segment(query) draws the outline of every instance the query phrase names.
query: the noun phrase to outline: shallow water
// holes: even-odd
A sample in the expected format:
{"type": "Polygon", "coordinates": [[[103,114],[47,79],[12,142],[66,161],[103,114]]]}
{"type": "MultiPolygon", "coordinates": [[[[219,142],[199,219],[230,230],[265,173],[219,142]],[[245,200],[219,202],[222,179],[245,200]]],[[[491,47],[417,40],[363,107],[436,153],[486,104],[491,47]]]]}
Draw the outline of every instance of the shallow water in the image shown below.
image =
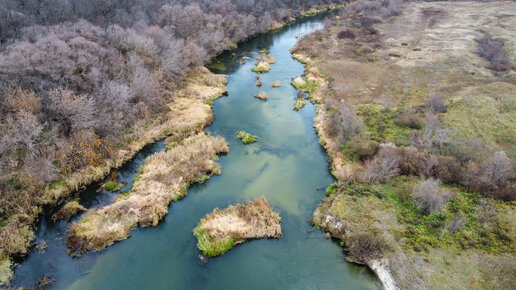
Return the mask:
{"type": "MultiPolygon", "coordinates": [[[[54,224],[46,218],[41,222],[37,235],[38,242],[45,241],[49,250],[40,254],[36,248],[16,270],[16,278],[12,286],[31,286],[35,280],[48,274],[57,281],[51,287],[75,289],[133,289],[138,288],[215,289],[376,289],[380,287],[378,281],[367,268],[348,263],[341,247],[335,242],[325,238],[325,234],[308,225],[312,214],[324,195],[324,189],[335,181],[329,172],[326,156],[312,127],[316,109],[310,104],[298,112],[293,111],[297,91],[290,85],[291,78],[303,74],[303,66],[291,58],[289,51],[299,37],[320,28],[323,18],[319,16],[302,20],[279,31],[261,35],[239,45],[238,49],[221,57],[217,67],[225,70],[212,70],[228,75],[228,95],[214,102],[215,121],[208,129],[212,135],[222,135],[230,144],[230,152],[218,160],[223,175],[213,177],[204,183],[191,187],[183,200],[173,203],[166,218],[156,228],[140,228],[133,231],[131,238],[109,247],[104,252],[85,255],[75,259],[68,256],[63,235],[69,224],[65,222],[54,224]],[[209,260],[207,265],[201,266],[195,238],[191,232],[203,216],[217,207],[224,208],[231,204],[247,201],[264,195],[282,217],[283,238],[279,239],[266,239],[250,241],[237,246],[222,256],[209,260]],[[261,75],[263,87],[255,87],[254,59],[239,63],[243,53],[260,50],[267,47],[277,59],[270,72],[261,75]],[[240,129],[258,136],[258,143],[243,145],[235,136],[240,129]],[[268,94],[269,100],[265,102],[252,96],[262,90],[268,94]],[[271,88],[270,83],[280,80],[283,87],[271,88]]],[[[147,147],[119,171],[118,180],[130,182],[122,189],[128,188],[133,177],[146,156],[164,149],[163,143],[159,142],[147,147]]],[[[112,202],[117,193],[97,194],[98,186],[92,186],[81,194],[82,203],[91,208],[112,202]]]]}

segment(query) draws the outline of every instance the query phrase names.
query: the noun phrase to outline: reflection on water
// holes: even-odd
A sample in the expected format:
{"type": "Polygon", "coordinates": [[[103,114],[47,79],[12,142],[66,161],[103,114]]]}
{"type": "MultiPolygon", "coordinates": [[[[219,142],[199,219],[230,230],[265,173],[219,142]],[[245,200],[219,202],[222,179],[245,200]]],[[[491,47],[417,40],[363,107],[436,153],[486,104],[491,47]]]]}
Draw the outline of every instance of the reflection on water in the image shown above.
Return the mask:
{"type": "MultiPolygon", "coordinates": [[[[74,259],[68,256],[63,237],[68,223],[60,222],[55,225],[44,219],[38,232],[38,241],[45,240],[49,248],[45,253],[33,252],[17,269],[13,286],[31,286],[35,280],[48,274],[56,280],[54,288],[89,289],[167,288],[180,289],[313,289],[377,289],[379,285],[376,278],[365,268],[346,262],[342,248],[336,243],[326,239],[324,234],[309,225],[312,213],[323,197],[325,188],[334,181],[328,170],[326,156],[312,127],[316,109],[310,104],[298,112],[292,110],[296,97],[296,90],[289,85],[291,78],[302,74],[303,66],[292,59],[289,50],[296,43],[296,38],[321,27],[322,17],[303,20],[280,31],[265,34],[241,44],[237,50],[229,52],[218,59],[219,63],[211,69],[228,75],[228,96],[214,102],[215,121],[208,129],[212,135],[222,135],[230,144],[230,152],[219,160],[223,175],[213,177],[203,184],[193,186],[183,200],[173,203],[167,216],[158,227],[133,230],[131,238],[111,246],[104,252],[90,254],[74,259]],[[278,239],[252,241],[239,245],[221,257],[210,259],[205,267],[201,266],[193,230],[201,218],[216,207],[223,208],[230,205],[264,195],[282,217],[283,237],[278,239]],[[270,72],[260,76],[264,85],[260,88],[255,87],[254,60],[246,60],[245,64],[240,63],[241,57],[267,47],[277,59],[270,72]],[[259,137],[258,142],[244,146],[235,135],[241,129],[259,137]],[[264,102],[252,97],[262,89],[270,99],[264,102]],[[282,81],[283,87],[270,88],[272,81],[282,81]]],[[[146,156],[164,149],[162,142],[148,147],[120,170],[118,180],[130,182],[123,189],[129,188],[131,180],[146,156]]],[[[82,203],[91,207],[109,203],[116,197],[114,193],[98,194],[94,186],[82,193],[82,203]]]]}

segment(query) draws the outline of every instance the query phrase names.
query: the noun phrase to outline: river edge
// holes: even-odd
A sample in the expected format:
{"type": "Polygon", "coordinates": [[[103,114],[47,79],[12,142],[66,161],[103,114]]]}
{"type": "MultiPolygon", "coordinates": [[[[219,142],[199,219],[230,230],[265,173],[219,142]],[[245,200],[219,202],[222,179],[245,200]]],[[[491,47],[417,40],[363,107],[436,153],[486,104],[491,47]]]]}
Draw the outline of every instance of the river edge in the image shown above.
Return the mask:
{"type": "MultiPolygon", "coordinates": [[[[335,146],[334,143],[324,130],[324,125],[328,120],[325,107],[322,103],[325,90],[329,88],[329,79],[321,73],[311,58],[299,52],[292,52],[292,57],[304,65],[305,69],[305,79],[308,81],[316,81],[317,87],[309,97],[310,102],[317,106],[316,115],[313,126],[319,138],[321,145],[326,152],[330,163],[330,170],[334,176],[338,179],[335,172],[342,169],[344,157],[341,152],[334,150],[335,146]]],[[[399,289],[395,280],[390,271],[388,262],[385,258],[381,260],[372,260],[365,263],[371,271],[373,271],[382,284],[383,287],[388,290],[399,289]]],[[[332,233],[328,227],[327,232],[331,233],[332,237],[342,240],[343,237],[332,233]]],[[[353,260],[347,259],[354,263],[353,260]]]]}
{"type": "MultiPolygon", "coordinates": [[[[115,157],[106,161],[103,166],[89,166],[62,179],[46,185],[43,190],[43,203],[33,212],[31,225],[17,230],[11,238],[20,241],[23,245],[24,252],[15,256],[8,254],[0,258],[0,286],[8,286],[14,277],[14,268],[18,263],[14,261],[22,261],[28,254],[30,249],[34,247],[35,231],[34,227],[38,222],[42,214],[55,212],[76,197],[76,193],[92,184],[102,182],[114,171],[120,168],[129,161],[146,146],[171,136],[173,133],[170,127],[174,121],[170,116],[170,110],[166,113],[157,116],[143,127],[138,129],[143,135],[135,138],[131,142],[115,152],[115,157]]],[[[226,94],[225,85],[227,81],[221,86],[207,86],[202,81],[203,77],[217,76],[217,74],[210,72],[205,65],[192,70],[184,87],[178,90],[174,95],[187,95],[192,92],[191,89],[201,89],[202,104],[210,107],[209,112],[212,118],[202,126],[202,130],[213,121],[213,113],[211,108],[213,101],[226,94]]],[[[299,11],[299,16],[283,22],[276,22],[272,24],[270,29],[261,33],[267,33],[279,30],[303,18],[314,16],[343,8],[346,4],[326,4],[308,9],[304,7],[293,9],[299,11]]],[[[164,94],[171,94],[170,90],[164,94]]],[[[173,83],[168,85],[175,87],[173,83]]]]}

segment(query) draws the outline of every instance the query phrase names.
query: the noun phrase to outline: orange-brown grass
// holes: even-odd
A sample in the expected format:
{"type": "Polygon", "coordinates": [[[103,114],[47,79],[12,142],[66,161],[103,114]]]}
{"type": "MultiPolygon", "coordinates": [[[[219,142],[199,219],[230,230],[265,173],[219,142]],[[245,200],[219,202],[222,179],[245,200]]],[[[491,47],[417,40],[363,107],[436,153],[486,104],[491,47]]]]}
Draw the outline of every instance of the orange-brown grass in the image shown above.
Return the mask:
{"type": "Polygon", "coordinates": [[[246,204],[238,204],[223,210],[217,208],[211,213],[205,216],[194,230],[194,234],[198,239],[198,248],[207,256],[217,256],[223,254],[237,244],[242,243],[249,239],[270,238],[279,238],[282,236],[281,223],[281,219],[278,213],[274,212],[266,199],[264,197],[251,201],[246,204]]]}
{"type": "Polygon", "coordinates": [[[161,219],[168,213],[168,207],[171,202],[180,199],[185,196],[189,185],[196,182],[202,182],[213,174],[220,174],[220,169],[215,161],[219,158],[216,154],[228,152],[228,145],[222,137],[209,137],[204,132],[183,141],[178,145],[165,152],[161,152],[148,157],[143,168],[143,172],[135,182],[133,186],[134,192],[130,194],[128,198],[117,201],[110,205],[87,212],[83,219],[71,225],[67,235],[67,245],[73,251],[85,252],[90,251],[100,251],[117,241],[123,240],[129,236],[131,230],[137,226],[156,226],[161,219]]]}

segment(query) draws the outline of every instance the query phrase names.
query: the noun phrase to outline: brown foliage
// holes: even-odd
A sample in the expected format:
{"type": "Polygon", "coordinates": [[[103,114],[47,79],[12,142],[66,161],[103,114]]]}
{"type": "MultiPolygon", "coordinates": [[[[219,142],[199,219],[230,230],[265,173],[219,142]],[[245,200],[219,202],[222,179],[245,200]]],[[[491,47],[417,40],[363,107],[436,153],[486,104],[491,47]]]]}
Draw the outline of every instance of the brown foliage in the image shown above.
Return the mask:
{"type": "Polygon", "coordinates": [[[361,138],[356,137],[348,142],[349,152],[352,156],[354,156],[360,160],[363,161],[367,160],[371,158],[379,151],[380,145],[376,141],[370,140],[365,140],[361,138]]]}
{"type": "Polygon", "coordinates": [[[365,171],[363,177],[364,180],[369,183],[377,183],[396,176],[399,174],[400,158],[399,153],[397,148],[391,145],[384,144],[380,149],[375,157],[371,160],[366,161],[365,166],[365,171]]]}
{"type": "Polygon", "coordinates": [[[99,166],[104,164],[105,160],[113,154],[115,148],[113,144],[107,140],[100,139],[100,137],[93,132],[84,130],[81,130],[72,135],[72,139],[62,154],[64,157],[60,164],[60,169],[63,174],[68,174],[85,167],[90,166],[99,166]]]}
{"type": "Polygon", "coordinates": [[[380,258],[383,251],[386,249],[386,245],[379,234],[367,233],[359,233],[346,237],[346,243],[348,246],[349,255],[355,260],[362,263],[366,263],[372,260],[380,258]]]}

